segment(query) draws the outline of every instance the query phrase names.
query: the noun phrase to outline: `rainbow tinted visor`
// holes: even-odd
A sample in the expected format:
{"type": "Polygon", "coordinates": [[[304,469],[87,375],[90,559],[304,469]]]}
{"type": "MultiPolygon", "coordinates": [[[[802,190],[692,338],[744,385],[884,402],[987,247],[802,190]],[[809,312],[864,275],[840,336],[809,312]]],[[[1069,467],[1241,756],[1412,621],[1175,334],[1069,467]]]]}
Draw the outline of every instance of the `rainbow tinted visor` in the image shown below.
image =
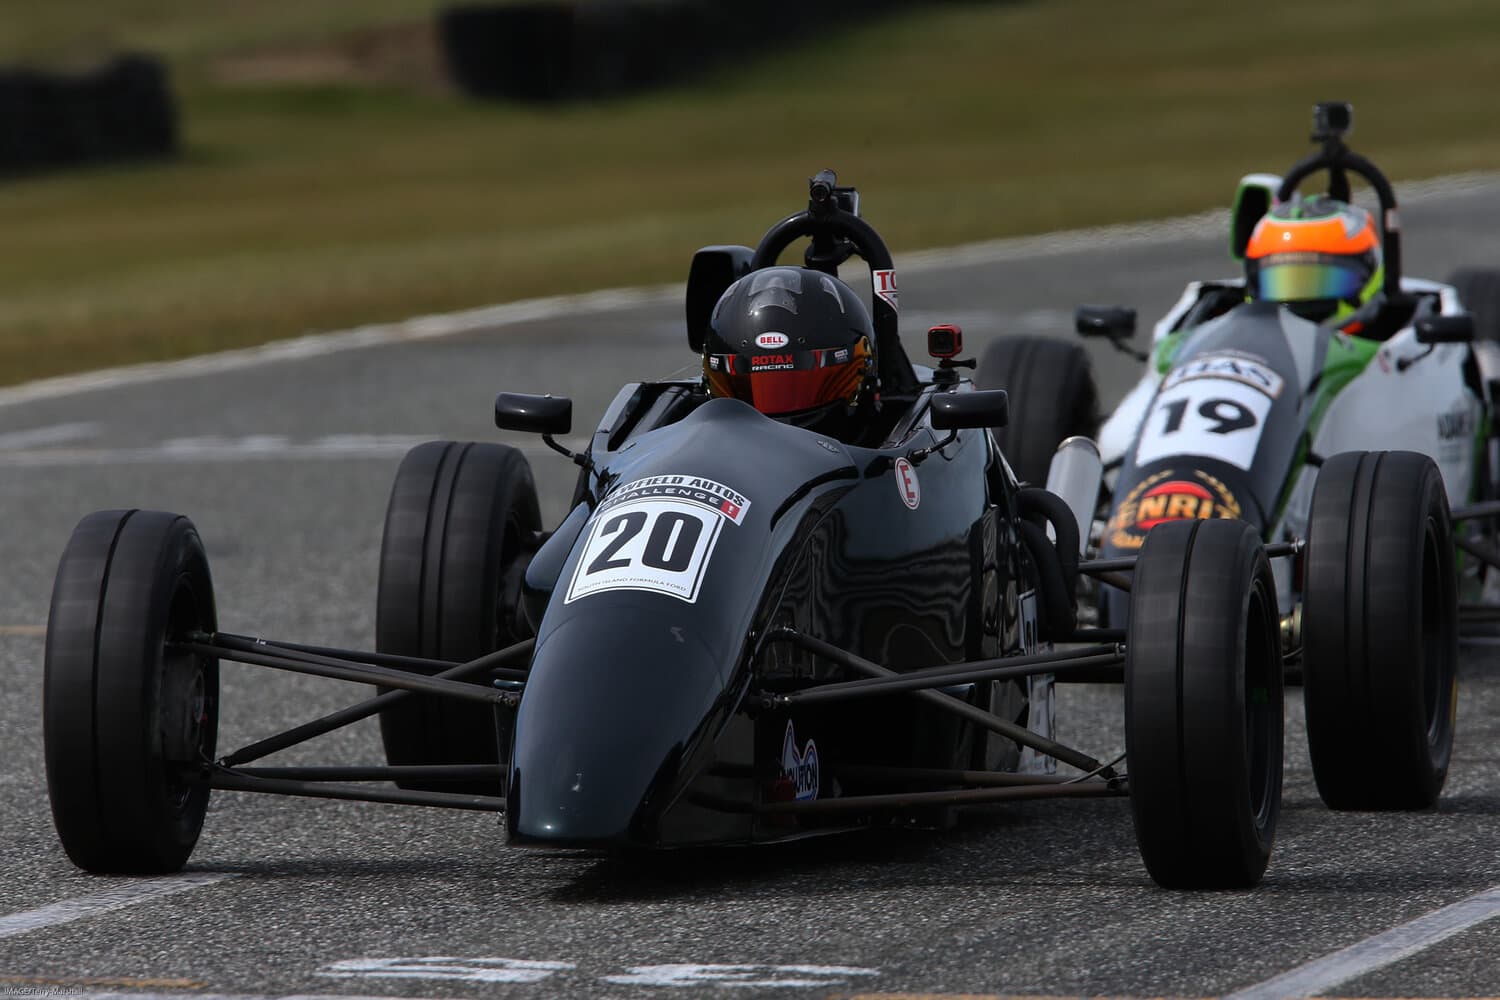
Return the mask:
{"type": "Polygon", "coordinates": [[[1359,258],[1311,253],[1293,253],[1275,255],[1248,262],[1248,293],[1254,299],[1287,302],[1314,300],[1332,300],[1359,302],[1372,271],[1359,258]]]}

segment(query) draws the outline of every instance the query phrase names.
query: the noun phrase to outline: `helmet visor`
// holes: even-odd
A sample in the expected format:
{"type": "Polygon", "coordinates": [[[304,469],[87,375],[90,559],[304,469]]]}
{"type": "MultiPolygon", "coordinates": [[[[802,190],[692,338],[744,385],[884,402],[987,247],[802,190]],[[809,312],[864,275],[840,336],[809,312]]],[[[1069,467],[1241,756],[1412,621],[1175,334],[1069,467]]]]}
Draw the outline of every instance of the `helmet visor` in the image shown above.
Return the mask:
{"type": "Polygon", "coordinates": [[[863,339],[851,349],[815,350],[759,355],[711,354],[706,357],[706,376],[713,396],[739,398],[766,415],[786,415],[839,402],[852,403],[863,384],[869,357],[868,347],[863,339]]]}
{"type": "Polygon", "coordinates": [[[1285,302],[1312,300],[1331,300],[1358,302],[1372,272],[1363,259],[1329,254],[1296,253],[1271,256],[1252,263],[1249,271],[1250,293],[1255,299],[1285,302]]]}

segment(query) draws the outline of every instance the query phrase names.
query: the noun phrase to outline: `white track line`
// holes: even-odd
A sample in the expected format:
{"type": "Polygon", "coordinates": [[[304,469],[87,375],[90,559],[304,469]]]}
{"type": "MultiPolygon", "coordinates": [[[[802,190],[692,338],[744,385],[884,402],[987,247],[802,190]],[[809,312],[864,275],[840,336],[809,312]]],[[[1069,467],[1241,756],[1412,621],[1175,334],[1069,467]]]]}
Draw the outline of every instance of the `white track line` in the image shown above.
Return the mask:
{"type": "Polygon", "coordinates": [[[1225,996],[1222,1000],[1278,1000],[1315,996],[1330,988],[1411,956],[1473,926],[1500,916],[1500,885],[1491,889],[1430,913],[1248,988],[1225,996]]]}
{"type": "Polygon", "coordinates": [[[0,433],[0,451],[5,451],[75,441],[95,436],[99,428],[97,424],[90,422],[72,422],[4,433],[0,433]]]}
{"type": "Polygon", "coordinates": [[[236,873],[190,873],[179,875],[141,880],[115,885],[91,895],[61,901],[28,911],[0,916],[0,939],[16,936],[148,902],[237,877],[236,873]]]}
{"type": "MultiPolygon", "coordinates": [[[[128,366],[39,380],[0,390],[0,407],[167,379],[200,376],[364,348],[466,334],[571,315],[581,315],[681,301],[683,285],[672,285],[606,290],[582,294],[533,299],[458,312],[425,316],[387,324],[374,324],[344,331],[317,334],[175,361],[128,366]]],[[[899,271],[904,274],[957,266],[972,266],[1091,250],[1111,250],[1168,240],[1223,237],[1227,229],[1227,212],[1216,210],[1167,220],[1098,227],[925,250],[900,255],[899,271]]],[[[1403,203],[1500,190],[1500,174],[1470,173],[1400,184],[1399,197],[1403,203]]]]}
{"type": "MultiPolygon", "coordinates": [[[[399,458],[419,444],[437,439],[439,435],[335,435],[299,442],[280,435],[255,435],[241,438],[182,438],[147,446],[108,448],[70,448],[6,451],[0,448],[0,468],[86,467],[153,464],[230,462],[236,464],[248,461],[308,461],[399,458]]],[[[524,443],[513,446],[529,458],[553,454],[547,446],[524,443]]],[[[559,445],[580,451],[589,443],[586,437],[559,438],[559,445]]]]}
{"type": "Polygon", "coordinates": [[[84,1000],[425,1000],[425,998],[414,998],[383,996],[312,994],[273,995],[251,994],[199,993],[179,990],[172,992],[97,992],[65,986],[17,986],[9,987],[20,997],[22,988],[29,991],[25,996],[60,999],[71,997],[84,998],[84,1000]]]}

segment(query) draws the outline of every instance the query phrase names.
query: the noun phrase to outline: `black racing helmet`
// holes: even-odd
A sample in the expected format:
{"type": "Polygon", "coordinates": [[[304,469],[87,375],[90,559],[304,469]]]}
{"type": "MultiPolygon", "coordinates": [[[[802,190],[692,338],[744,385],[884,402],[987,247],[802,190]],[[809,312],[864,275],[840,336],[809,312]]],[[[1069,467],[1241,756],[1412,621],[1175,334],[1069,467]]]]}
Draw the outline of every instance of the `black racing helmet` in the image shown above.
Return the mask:
{"type": "Polygon", "coordinates": [[[869,313],[855,292],[836,278],[816,270],[792,266],[775,266],[751,272],[731,285],[716,303],[704,341],[703,370],[711,396],[741,399],[766,415],[781,417],[811,417],[856,406],[875,377],[874,329],[869,313]]]}

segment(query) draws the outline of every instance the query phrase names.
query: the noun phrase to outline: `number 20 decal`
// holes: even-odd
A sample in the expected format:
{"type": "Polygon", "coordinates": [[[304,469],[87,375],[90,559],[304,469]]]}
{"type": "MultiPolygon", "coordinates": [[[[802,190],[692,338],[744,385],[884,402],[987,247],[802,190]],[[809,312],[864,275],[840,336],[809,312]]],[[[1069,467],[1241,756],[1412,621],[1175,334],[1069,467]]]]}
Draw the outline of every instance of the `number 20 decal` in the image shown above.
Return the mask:
{"type": "Polygon", "coordinates": [[[601,514],[591,522],[581,556],[565,599],[565,604],[592,594],[614,590],[641,590],[662,593],[691,603],[696,601],[703,576],[726,519],[714,511],[695,504],[665,499],[645,499],[622,504],[601,514]]]}
{"type": "Polygon", "coordinates": [[[1194,378],[1163,389],[1155,399],[1142,426],[1136,453],[1137,466],[1173,456],[1195,455],[1213,458],[1248,471],[1251,466],[1273,401],[1264,393],[1239,381],[1216,378],[1194,378]]]}

